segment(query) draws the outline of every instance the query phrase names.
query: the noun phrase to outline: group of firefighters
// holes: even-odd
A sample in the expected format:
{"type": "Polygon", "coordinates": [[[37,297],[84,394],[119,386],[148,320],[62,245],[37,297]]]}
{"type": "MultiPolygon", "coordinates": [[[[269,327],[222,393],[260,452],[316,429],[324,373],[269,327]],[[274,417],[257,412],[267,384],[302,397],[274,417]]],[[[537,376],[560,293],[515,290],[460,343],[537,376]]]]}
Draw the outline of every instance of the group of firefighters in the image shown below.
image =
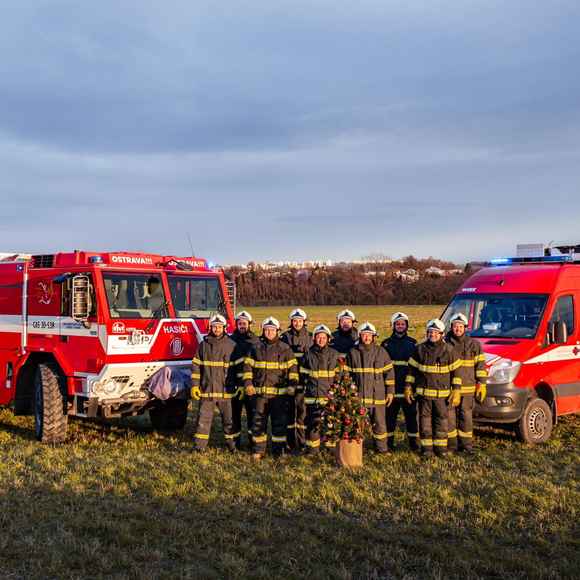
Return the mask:
{"type": "Polygon", "coordinates": [[[328,400],[328,390],[348,373],[371,420],[375,450],[382,454],[393,451],[398,415],[403,411],[410,449],[428,457],[457,451],[473,453],[473,401],[483,402],[486,396],[486,364],[480,343],[466,334],[467,318],[461,313],[452,315],[448,334],[442,321],[436,318],[427,323],[425,340],[419,343],[408,335],[410,317],[399,311],[391,317],[392,334],[379,345],[375,326],[368,321],[357,327],[355,314],[347,309],[337,314],[338,325],[334,333],[322,323],[309,332],[305,310],[298,308],[290,313],[288,330],[281,332],[279,320],[269,315],[262,323],[260,337],[252,331],[253,318],[248,311],[237,314],[235,331],[229,336],[226,332],[226,319],[219,314],[210,318],[208,334],[200,344],[192,363],[192,399],[200,401],[195,434],[195,450],[206,450],[216,407],[221,415],[226,445],[232,453],[241,448],[242,415],[245,408],[248,435],[254,459],[260,460],[266,453],[269,419],[271,423],[272,455],[279,456],[287,452],[317,454],[322,446],[331,446],[322,439],[323,412],[328,400]]]}

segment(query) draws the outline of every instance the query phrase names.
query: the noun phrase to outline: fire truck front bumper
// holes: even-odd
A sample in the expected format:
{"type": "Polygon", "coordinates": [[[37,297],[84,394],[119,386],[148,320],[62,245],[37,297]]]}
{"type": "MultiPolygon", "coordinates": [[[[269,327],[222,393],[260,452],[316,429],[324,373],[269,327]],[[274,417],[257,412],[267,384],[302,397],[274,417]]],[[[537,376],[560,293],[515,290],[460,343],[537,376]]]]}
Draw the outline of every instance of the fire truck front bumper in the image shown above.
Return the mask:
{"type": "Polygon", "coordinates": [[[517,387],[512,383],[504,383],[502,384],[491,384],[487,386],[487,396],[482,405],[476,402],[473,413],[474,419],[477,423],[482,423],[486,424],[495,423],[507,424],[517,422],[521,417],[527,401],[529,397],[529,393],[527,389],[517,387]]]}

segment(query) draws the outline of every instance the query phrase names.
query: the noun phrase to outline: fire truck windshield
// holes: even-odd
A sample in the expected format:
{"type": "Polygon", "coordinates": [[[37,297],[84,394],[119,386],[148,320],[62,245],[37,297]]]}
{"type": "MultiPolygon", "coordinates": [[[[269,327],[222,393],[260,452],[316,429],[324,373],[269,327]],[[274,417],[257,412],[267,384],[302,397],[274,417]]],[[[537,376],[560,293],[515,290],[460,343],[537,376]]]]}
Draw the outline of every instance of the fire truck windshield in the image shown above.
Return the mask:
{"type": "Polygon", "coordinates": [[[214,277],[175,275],[168,275],[168,280],[173,304],[175,309],[175,313],[178,318],[208,318],[213,313],[218,312],[224,314],[225,310],[224,300],[218,278],[214,277]]]}
{"type": "Polygon", "coordinates": [[[469,320],[468,335],[478,338],[525,338],[530,339],[535,337],[545,308],[548,296],[541,294],[477,294],[455,296],[443,314],[442,320],[448,327],[451,316],[456,313],[463,313],[469,320]]]}
{"type": "Polygon", "coordinates": [[[160,275],[154,274],[137,274],[111,273],[103,272],[103,279],[111,318],[124,318],[128,319],[149,318],[162,318],[167,316],[167,303],[160,275]]]}

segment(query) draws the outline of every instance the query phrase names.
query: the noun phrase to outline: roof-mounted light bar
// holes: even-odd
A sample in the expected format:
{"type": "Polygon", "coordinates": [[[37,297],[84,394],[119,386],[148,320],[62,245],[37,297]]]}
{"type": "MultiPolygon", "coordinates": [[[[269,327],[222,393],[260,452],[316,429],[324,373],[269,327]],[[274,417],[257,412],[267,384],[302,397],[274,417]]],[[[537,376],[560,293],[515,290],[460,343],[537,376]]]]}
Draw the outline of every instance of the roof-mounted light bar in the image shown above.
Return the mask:
{"type": "Polygon", "coordinates": [[[505,257],[492,259],[490,262],[490,266],[501,266],[523,264],[559,263],[574,263],[574,257],[570,255],[557,255],[555,256],[520,257],[505,257]]]}

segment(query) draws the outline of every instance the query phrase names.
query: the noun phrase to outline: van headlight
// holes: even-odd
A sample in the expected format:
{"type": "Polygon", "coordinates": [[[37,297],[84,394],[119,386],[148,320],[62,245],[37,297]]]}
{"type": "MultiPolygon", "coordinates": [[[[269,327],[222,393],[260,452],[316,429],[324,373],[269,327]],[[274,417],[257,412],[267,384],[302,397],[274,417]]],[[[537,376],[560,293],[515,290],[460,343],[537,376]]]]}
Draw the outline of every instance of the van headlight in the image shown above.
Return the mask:
{"type": "Polygon", "coordinates": [[[495,363],[490,367],[487,380],[488,384],[498,384],[509,383],[515,380],[521,368],[521,363],[510,359],[502,359],[495,363]]]}

